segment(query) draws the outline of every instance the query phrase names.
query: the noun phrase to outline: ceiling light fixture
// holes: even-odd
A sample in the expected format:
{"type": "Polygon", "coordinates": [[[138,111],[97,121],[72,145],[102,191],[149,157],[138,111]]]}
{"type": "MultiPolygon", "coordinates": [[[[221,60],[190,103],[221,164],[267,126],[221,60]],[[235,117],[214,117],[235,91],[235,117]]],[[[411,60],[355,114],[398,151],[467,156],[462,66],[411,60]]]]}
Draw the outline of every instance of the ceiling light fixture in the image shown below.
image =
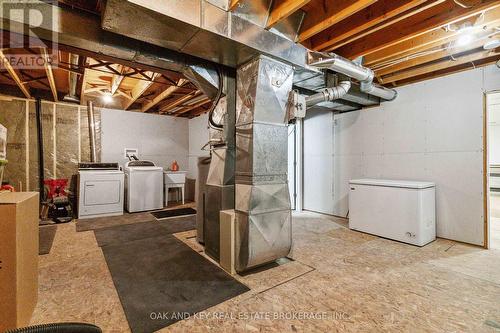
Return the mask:
{"type": "Polygon", "coordinates": [[[106,104],[112,103],[113,101],[113,94],[112,96],[111,92],[105,92],[102,97],[103,102],[106,104]]]}
{"type": "Polygon", "coordinates": [[[469,33],[468,33],[461,35],[457,40],[456,45],[459,46],[465,46],[471,43],[474,39],[474,35],[469,33]]]}

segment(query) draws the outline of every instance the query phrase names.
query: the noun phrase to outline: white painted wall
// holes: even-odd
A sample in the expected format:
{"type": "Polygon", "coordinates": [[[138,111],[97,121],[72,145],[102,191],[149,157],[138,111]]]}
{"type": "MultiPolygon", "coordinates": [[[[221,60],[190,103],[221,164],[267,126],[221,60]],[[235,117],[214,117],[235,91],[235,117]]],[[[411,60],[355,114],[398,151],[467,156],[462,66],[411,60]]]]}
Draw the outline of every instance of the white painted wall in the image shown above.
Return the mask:
{"type": "Polygon", "coordinates": [[[103,162],[118,162],[123,165],[128,159],[124,158],[124,148],[135,148],[139,149],[139,159],[150,160],[163,167],[169,167],[174,160],[177,160],[181,170],[188,170],[189,166],[188,154],[189,152],[189,134],[188,119],[133,112],[126,112],[119,110],[101,109],[102,132],[101,137],[102,143],[102,156],[101,158],[103,162]]]}
{"type": "Polygon", "coordinates": [[[209,156],[210,154],[208,150],[201,150],[202,147],[207,143],[209,139],[208,120],[208,114],[205,114],[198,117],[189,120],[189,160],[188,177],[193,179],[197,179],[197,163],[198,157],[209,156]]]}
{"type": "Polygon", "coordinates": [[[334,146],[333,113],[329,111],[312,111],[307,113],[303,127],[303,142],[304,146],[303,153],[303,208],[307,210],[328,214],[335,214],[334,206],[335,202],[334,197],[334,146]]]}
{"type": "Polygon", "coordinates": [[[395,101],[383,104],[378,107],[334,116],[335,148],[333,171],[335,176],[334,211],[335,215],[346,215],[348,208],[348,180],[356,178],[375,178],[421,180],[434,181],[436,186],[437,233],[441,237],[482,245],[484,240],[483,193],[483,122],[484,92],[500,89],[500,70],[493,65],[402,87],[398,89],[399,96],[395,101]]]}

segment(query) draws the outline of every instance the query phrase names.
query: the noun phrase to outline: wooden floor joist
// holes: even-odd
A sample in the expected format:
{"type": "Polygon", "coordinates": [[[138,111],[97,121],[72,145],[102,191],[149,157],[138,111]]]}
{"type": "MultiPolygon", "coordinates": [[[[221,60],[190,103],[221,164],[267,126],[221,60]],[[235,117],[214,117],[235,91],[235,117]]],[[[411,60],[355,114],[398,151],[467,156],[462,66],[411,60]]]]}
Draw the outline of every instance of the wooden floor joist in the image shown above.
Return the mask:
{"type": "Polygon", "coordinates": [[[452,2],[448,1],[432,8],[432,9],[413,16],[408,19],[386,28],[356,41],[355,43],[347,45],[338,49],[337,52],[341,55],[348,58],[356,58],[360,56],[365,56],[419,36],[453,23],[460,21],[469,17],[480,15],[484,11],[493,9],[500,6],[500,0],[482,0],[480,4],[470,8],[464,8],[456,5],[452,2]]]}
{"type": "Polygon", "coordinates": [[[302,42],[321,32],[339,22],[362,10],[376,2],[378,0],[338,0],[324,3],[322,4],[327,8],[320,8],[315,11],[310,11],[306,17],[303,24],[303,29],[298,38],[299,42],[302,42]]]}
{"type": "Polygon", "coordinates": [[[146,112],[159,103],[169,96],[189,81],[185,79],[179,79],[176,85],[175,86],[171,86],[166,89],[154,98],[153,100],[146,104],[141,108],[141,112],[146,112]]]}
{"type": "Polygon", "coordinates": [[[368,34],[374,32],[372,28],[399,15],[425,3],[428,0],[379,0],[377,3],[355,14],[344,22],[339,23],[316,35],[311,38],[312,49],[320,51],[329,51],[342,46],[342,43],[349,43],[355,39],[359,39],[358,35],[362,33],[368,34]]]}
{"type": "Polygon", "coordinates": [[[267,29],[273,26],[280,21],[287,18],[312,0],[285,0],[280,3],[279,2],[271,12],[269,16],[267,24],[267,29]]]}
{"type": "Polygon", "coordinates": [[[160,111],[160,113],[167,113],[169,112],[176,107],[185,103],[194,98],[198,96],[203,93],[199,90],[196,91],[192,93],[190,93],[179,98],[165,105],[161,106],[160,111]]]}
{"type": "Polygon", "coordinates": [[[12,79],[23,93],[24,94],[26,98],[30,99],[32,98],[31,94],[29,90],[22,81],[12,66],[9,60],[6,55],[5,55],[3,50],[0,50],[0,59],[2,62],[3,67],[6,69],[12,79]]]}
{"type": "MultiPolygon", "coordinates": [[[[459,31],[446,31],[443,29],[437,29],[427,33],[379,51],[368,55],[364,57],[364,64],[368,66],[372,66],[379,63],[384,62],[403,57],[448,43],[453,42],[459,34],[459,31]]],[[[482,33],[482,31],[489,29],[494,29],[500,22],[500,7],[495,8],[485,12],[481,23],[476,28],[475,33],[482,33]]]]}
{"type": "Polygon", "coordinates": [[[54,101],[58,103],[58,92],[55,80],[51,63],[52,62],[51,58],[50,58],[46,48],[41,49],[41,54],[43,58],[44,62],[44,66],[48,82],[49,82],[51,92],[53,96],[54,101]]]}
{"type": "Polygon", "coordinates": [[[436,63],[429,64],[395,74],[386,76],[381,79],[379,79],[380,83],[385,84],[391,83],[425,74],[430,73],[450,67],[473,62],[485,58],[499,57],[497,58],[500,59],[500,51],[485,51],[481,48],[479,52],[462,56],[449,57],[445,60],[440,61],[436,63]]]}

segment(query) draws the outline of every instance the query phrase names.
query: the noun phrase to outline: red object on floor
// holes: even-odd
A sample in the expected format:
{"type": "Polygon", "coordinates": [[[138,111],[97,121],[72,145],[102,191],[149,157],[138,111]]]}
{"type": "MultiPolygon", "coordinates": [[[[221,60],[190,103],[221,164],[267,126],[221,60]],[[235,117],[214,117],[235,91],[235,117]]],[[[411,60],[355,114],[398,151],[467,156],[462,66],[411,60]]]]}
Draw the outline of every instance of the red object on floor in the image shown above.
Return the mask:
{"type": "Polygon", "coordinates": [[[13,186],[9,185],[4,185],[0,187],[0,191],[2,190],[6,190],[11,192],[15,192],[15,188],[13,186]]]}
{"type": "Polygon", "coordinates": [[[63,196],[67,196],[66,189],[67,184],[68,186],[68,179],[48,179],[43,181],[46,186],[48,186],[49,191],[48,194],[48,199],[53,199],[54,197],[63,196]]]}

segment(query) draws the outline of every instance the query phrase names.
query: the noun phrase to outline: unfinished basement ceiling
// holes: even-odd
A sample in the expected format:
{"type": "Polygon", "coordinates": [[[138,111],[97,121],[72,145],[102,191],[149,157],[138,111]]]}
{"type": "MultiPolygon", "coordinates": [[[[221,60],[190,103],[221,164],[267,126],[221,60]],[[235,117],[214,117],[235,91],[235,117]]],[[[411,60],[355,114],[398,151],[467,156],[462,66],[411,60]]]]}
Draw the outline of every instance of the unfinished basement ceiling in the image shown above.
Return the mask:
{"type": "MultiPolygon", "coordinates": [[[[279,31],[286,37],[316,51],[333,52],[353,60],[363,55],[364,64],[375,71],[378,83],[391,86],[398,86],[474,67],[493,63],[500,58],[500,48],[485,49],[484,45],[488,42],[500,38],[500,2],[496,0],[295,0],[232,0],[222,1],[206,0],[211,4],[224,7],[242,17],[275,32],[279,31]],[[471,35],[471,41],[464,43],[464,35],[471,35]]],[[[102,15],[104,7],[101,1],[83,1],[66,0],[60,5],[71,6],[102,15]]],[[[161,8],[162,4],[155,4],[156,8],[161,8]]],[[[162,6],[169,6],[167,1],[162,6]]],[[[192,5],[198,1],[191,1],[192,5]]]]}
{"type": "Polygon", "coordinates": [[[0,54],[1,58],[16,58],[22,60],[29,56],[39,57],[45,55],[51,57],[51,62],[43,67],[30,67],[23,69],[7,67],[0,69],[0,86],[4,94],[28,98],[40,97],[52,101],[66,101],[86,105],[89,100],[94,102],[95,106],[118,109],[169,115],[192,118],[205,113],[211,105],[211,100],[182,74],[172,71],[163,70],[159,72],[131,67],[95,57],[82,56],[59,50],[55,52],[51,50],[40,48],[30,49],[4,49],[0,54]],[[74,92],[69,88],[74,84],[74,92]],[[68,95],[73,97],[68,99],[68,95]]]}

